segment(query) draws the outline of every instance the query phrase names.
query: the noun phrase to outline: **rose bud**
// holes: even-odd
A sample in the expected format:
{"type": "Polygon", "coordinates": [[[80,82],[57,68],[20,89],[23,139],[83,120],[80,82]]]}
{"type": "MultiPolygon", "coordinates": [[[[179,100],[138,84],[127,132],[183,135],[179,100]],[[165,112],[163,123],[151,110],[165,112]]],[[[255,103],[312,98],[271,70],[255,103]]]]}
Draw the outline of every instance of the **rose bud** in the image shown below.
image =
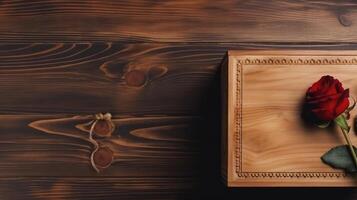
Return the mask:
{"type": "Polygon", "coordinates": [[[349,106],[349,89],[344,89],[340,81],[331,76],[327,75],[328,76],[322,76],[320,80],[316,82],[307,90],[306,95],[304,110],[305,114],[317,124],[321,124],[329,122],[333,120],[343,113],[349,106]]]}

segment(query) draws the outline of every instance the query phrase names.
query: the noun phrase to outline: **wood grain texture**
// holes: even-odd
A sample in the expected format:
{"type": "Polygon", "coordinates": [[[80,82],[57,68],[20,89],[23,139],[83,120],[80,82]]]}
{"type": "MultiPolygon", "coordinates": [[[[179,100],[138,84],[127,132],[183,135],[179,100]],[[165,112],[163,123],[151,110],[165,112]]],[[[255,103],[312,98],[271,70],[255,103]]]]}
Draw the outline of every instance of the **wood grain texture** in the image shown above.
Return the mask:
{"type": "MultiPolygon", "coordinates": [[[[329,129],[320,129],[306,122],[301,116],[306,90],[323,75],[332,75],[339,79],[346,88],[350,88],[351,96],[357,96],[356,85],[354,77],[357,72],[357,51],[283,51],[240,51],[229,53],[228,64],[229,62],[228,77],[224,77],[228,83],[228,101],[227,105],[228,109],[228,135],[222,139],[226,139],[228,165],[223,168],[228,170],[227,180],[229,185],[238,186],[356,186],[355,177],[348,176],[340,170],[334,169],[323,163],[319,157],[331,148],[345,143],[342,134],[336,126],[329,129]]],[[[357,144],[357,137],[350,133],[352,142],[357,144]]],[[[352,111],[350,115],[355,116],[356,111],[352,111]]]]}
{"type": "Polygon", "coordinates": [[[1,91],[9,96],[0,100],[0,109],[2,113],[24,112],[29,113],[43,113],[92,114],[100,112],[108,112],[134,115],[157,114],[197,114],[201,96],[213,75],[217,70],[217,64],[224,54],[225,47],[215,49],[205,46],[177,45],[177,46],[149,44],[140,44],[82,43],[74,44],[33,44],[15,45],[13,52],[6,51],[9,45],[3,46],[1,58],[0,71],[1,81],[7,84],[1,84],[1,91]],[[203,92],[199,93],[192,92],[196,89],[203,92]]]}
{"type": "Polygon", "coordinates": [[[354,49],[355,45],[347,44],[288,45],[277,44],[261,45],[253,43],[211,44],[203,43],[196,44],[146,43],[135,44],[113,43],[79,43],[6,43],[0,45],[0,92],[5,98],[0,98],[0,179],[2,200],[13,199],[74,198],[113,199],[117,198],[126,199],[144,198],[151,199],[175,199],[198,198],[215,195],[219,196],[225,194],[219,175],[219,118],[220,102],[216,100],[219,96],[217,77],[221,60],[228,49],[269,49],[273,48],[334,49],[354,49]],[[99,174],[90,167],[89,156],[93,148],[88,139],[88,127],[83,125],[91,120],[91,115],[99,112],[111,112],[117,128],[110,138],[100,139],[100,142],[114,150],[115,162],[99,174]],[[98,191],[94,192],[92,187],[98,187],[98,191]],[[25,191],[19,194],[18,187],[25,191]],[[212,188],[208,193],[207,188],[212,188]]]}
{"type": "Polygon", "coordinates": [[[2,60],[0,68],[1,94],[7,98],[1,98],[0,152],[1,156],[0,163],[0,196],[2,200],[13,199],[59,199],[63,198],[80,199],[84,198],[103,199],[117,198],[126,199],[146,198],[151,199],[179,199],[198,195],[192,191],[200,188],[197,183],[201,178],[200,167],[211,168],[200,163],[201,147],[199,140],[205,132],[201,132],[202,116],[202,102],[209,97],[211,86],[221,60],[228,46],[200,44],[132,44],[110,43],[40,43],[14,44],[8,43],[0,45],[0,56],[2,60]],[[93,149],[92,144],[88,140],[88,127],[83,125],[93,119],[91,115],[100,112],[111,112],[117,128],[110,138],[101,139],[98,141],[114,150],[114,163],[99,174],[90,167],[89,156],[93,149]],[[92,189],[98,187],[98,192],[92,189]],[[24,192],[18,193],[19,188],[24,192]]]}
{"type": "Polygon", "coordinates": [[[189,192],[193,192],[192,188],[197,187],[196,183],[192,183],[192,179],[188,178],[165,178],[161,177],[129,178],[82,178],[60,178],[0,178],[0,198],[5,200],[24,199],[46,200],[51,199],[85,199],[94,200],[101,199],[105,200],[114,199],[137,199],[184,199],[191,198],[189,192]],[[13,192],[15,191],[22,191],[20,192],[13,192]]]}
{"type": "Polygon", "coordinates": [[[219,65],[228,49],[260,49],[279,48],[336,49],[340,48],[349,49],[354,48],[354,44],[335,44],[295,45],[270,44],[260,45],[253,43],[212,44],[189,44],[181,43],[177,44],[165,43],[159,44],[87,43],[36,43],[14,44],[7,43],[0,45],[0,91],[8,97],[0,99],[0,114],[19,113],[64,114],[74,115],[83,114],[93,114],[101,112],[110,112],[114,114],[143,115],[151,114],[160,115],[200,115],[201,102],[209,91],[213,80],[219,70],[219,65]]]}
{"type": "Polygon", "coordinates": [[[170,175],[171,170],[177,169],[177,175],[190,175],[194,162],[188,162],[195,154],[193,135],[189,134],[195,119],[191,117],[171,117],[167,116],[157,117],[125,117],[121,120],[119,116],[112,121],[119,127],[111,138],[99,139],[100,144],[111,148],[114,152],[114,163],[106,170],[98,174],[90,167],[89,156],[92,150],[92,145],[88,140],[88,130],[82,130],[81,125],[91,120],[89,116],[82,117],[78,116],[71,117],[51,116],[38,116],[28,115],[24,116],[12,115],[2,115],[1,119],[8,125],[2,128],[4,132],[1,136],[1,169],[0,177],[17,176],[106,176],[114,177],[119,176],[164,176],[170,175]]]}
{"type": "Polygon", "coordinates": [[[312,0],[269,0],[262,3],[258,0],[241,1],[227,0],[218,2],[210,0],[158,1],[147,0],[121,1],[110,0],[102,1],[97,0],[91,1],[77,0],[73,1],[65,0],[42,0],[26,1],[18,0],[14,1],[4,0],[0,2],[0,39],[18,41],[100,41],[149,42],[153,41],[160,42],[357,42],[357,37],[353,34],[356,30],[357,4],[350,0],[337,1],[333,0],[324,1],[312,0]]]}
{"type": "MultiPolygon", "coordinates": [[[[219,94],[217,74],[221,60],[228,49],[314,48],[321,49],[352,49],[357,47],[348,43],[356,41],[355,30],[355,1],[297,1],[293,0],[249,1],[211,1],[207,0],[191,1],[161,1],[143,0],[135,1],[35,0],[31,1],[15,0],[1,0],[0,5],[0,95],[0,169],[0,200],[27,199],[189,199],[218,198],[235,199],[247,194],[254,199],[256,192],[239,190],[227,190],[220,182],[219,106],[219,94]],[[99,112],[112,112],[118,128],[112,138],[100,140],[115,149],[117,161],[99,174],[95,173],[87,161],[93,146],[86,140],[87,133],[81,125],[89,120],[89,116],[99,112]],[[280,42],[303,42],[301,44],[280,42]]],[[[322,191],[339,198],[353,194],[353,191],[322,191]]],[[[273,192],[260,190],[259,194],[275,197],[281,196],[282,190],[273,192]]]]}

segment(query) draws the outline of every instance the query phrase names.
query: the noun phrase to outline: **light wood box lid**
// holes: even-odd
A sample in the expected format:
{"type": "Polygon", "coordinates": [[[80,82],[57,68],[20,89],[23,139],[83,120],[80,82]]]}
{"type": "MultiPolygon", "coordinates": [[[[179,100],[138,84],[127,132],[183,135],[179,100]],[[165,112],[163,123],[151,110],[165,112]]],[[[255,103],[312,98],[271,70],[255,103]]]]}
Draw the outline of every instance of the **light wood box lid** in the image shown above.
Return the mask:
{"type": "MultiPolygon", "coordinates": [[[[301,117],[301,108],[305,95],[306,90],[323,75],[331,75],[340,80],[346,88],[350,88],[350,95],[357,98],[357,51],[350,51],[288,50],[246,50],[242,51],[229,51],[222,63],[222,163],[222,176],[225,183],[231,187],[238,187],[289,186],[312,186],[316,187],[325,186],[337,187],[348,186],[352,187],[357,186],[357,177],[353,177],[340,170],[331,168],[320,160],[321,156],[332,147],[345,144],[342,134],[337,128],[321,129],[306,124],[301,117]]],[[[353,130],[350,134],[353,143],[357,145],[357,136],[353,130]]],[[[353,110],[351,122],[357,113],[353,110]]]]}

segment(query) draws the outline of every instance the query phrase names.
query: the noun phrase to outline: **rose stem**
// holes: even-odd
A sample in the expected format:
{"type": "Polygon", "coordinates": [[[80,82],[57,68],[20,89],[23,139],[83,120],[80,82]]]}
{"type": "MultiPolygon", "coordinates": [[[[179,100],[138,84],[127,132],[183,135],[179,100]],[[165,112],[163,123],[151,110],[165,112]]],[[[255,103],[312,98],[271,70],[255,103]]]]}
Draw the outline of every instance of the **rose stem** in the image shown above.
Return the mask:
{"type": "Polygon", "coordinates": [[[342,131],[346,141],[348,145],[353,158],[354,163],[356,168],[357,168],[357,157],[351,142],[347,132],[342,128],[341,129],[342,131]]]}

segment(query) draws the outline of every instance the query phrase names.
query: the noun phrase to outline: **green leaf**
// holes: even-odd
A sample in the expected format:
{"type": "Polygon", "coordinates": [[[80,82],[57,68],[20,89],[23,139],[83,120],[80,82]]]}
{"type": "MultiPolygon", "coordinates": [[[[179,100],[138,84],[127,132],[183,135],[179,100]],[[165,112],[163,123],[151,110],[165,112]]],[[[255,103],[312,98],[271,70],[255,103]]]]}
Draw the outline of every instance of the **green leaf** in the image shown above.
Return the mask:
{"type": "MultiPolygon", "coordinates": [[[[343,146],[338,146],[331,149],[322,156],[321,159],[325,164],[329,165],[334,168],[341,169],[343,169],[348,172],[357,172],[357,169],[353,161],[353,159],[350,151],[348,146],[346,145],[341,145],[343,146]]],[[[353,147],[355,151],[356,152],[357,152],[357,148],[353,147]]]]}
{"type": "Polygon", "coordinates": [[[350,129],[350,128],[347,122],[346,118],[343,114],[341,115],[340,115],[334,120],[337,124],[339,126],[348,133],[350,129]]]}

